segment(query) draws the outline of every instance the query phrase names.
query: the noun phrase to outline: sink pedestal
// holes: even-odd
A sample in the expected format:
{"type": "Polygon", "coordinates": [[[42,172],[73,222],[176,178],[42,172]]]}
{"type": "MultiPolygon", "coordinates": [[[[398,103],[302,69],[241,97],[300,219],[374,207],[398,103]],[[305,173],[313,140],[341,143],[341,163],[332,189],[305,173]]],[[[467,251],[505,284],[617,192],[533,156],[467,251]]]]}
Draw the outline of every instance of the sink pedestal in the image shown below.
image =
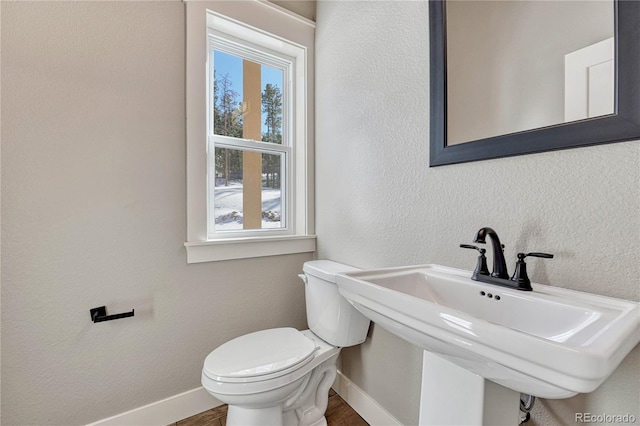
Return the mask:
{"type": "Polygon", "coordinates": [[[494,426],[511,426],[518,425],[519,419],[520,393],[501,386],[446,360],[428,351],[423,351],[423,360],[422,385],[419,419],[419,426],[449,425],[454,426],[464,425],[473,426],[489,425],[494,426]]]}

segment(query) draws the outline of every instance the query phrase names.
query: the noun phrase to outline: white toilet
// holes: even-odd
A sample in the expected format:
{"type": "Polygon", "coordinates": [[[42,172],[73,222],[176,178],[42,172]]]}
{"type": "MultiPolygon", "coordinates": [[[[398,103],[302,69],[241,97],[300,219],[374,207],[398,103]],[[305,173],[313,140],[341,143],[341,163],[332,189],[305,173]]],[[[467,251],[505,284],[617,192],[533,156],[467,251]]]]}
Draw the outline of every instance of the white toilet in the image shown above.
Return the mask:
{"type": "Polygon", "coordinates": [[[222,345],[209,354],[205,360],[202,375],[202,386],[218,400],[228,404],[227,426],[326,426],[325,413],[328,401],[328,392],[336,376],[336,362],[341,347],[357,345],[365,340],[370,322],[339,295],[335,280],[336,274],[358,269],[330,261],[320,260],[305,263],[301,277],[305,283],[306,310],[309,330],[299,331],[293,328],[280,328],[264,330],[238,337],[222,345]]]}

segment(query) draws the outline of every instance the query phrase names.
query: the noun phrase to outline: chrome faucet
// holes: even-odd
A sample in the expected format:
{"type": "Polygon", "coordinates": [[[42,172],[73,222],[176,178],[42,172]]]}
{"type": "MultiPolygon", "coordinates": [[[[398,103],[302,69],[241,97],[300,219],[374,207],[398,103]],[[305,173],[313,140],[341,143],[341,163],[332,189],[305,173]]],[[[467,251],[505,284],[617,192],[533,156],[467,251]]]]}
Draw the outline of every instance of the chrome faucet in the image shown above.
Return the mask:
{"type": "Polygon", "coordinates": [[[477,231],[473,242],[485,244],[486,243],[485,239],[487,235],[490,237],[493,250],[493,270],[491,274],[492,277],[509,279],[506,263],[503,250],[504,246],[502,245],[496,232],[492,228],[484,227],[477,231]]]}

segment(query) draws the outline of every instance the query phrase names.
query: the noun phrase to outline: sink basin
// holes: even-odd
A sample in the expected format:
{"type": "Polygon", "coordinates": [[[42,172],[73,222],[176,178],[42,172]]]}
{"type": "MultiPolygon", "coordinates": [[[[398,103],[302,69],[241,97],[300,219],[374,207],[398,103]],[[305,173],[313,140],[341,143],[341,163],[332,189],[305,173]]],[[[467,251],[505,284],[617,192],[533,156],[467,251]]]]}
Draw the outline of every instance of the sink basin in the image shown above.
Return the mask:
{"type": "Polygon", "coordinates": [[[634,302],[533,283],[533,291],[528,292],[477,282],[470,279],[472,272],[436,265],[422,265],[347,273],[339,275],[337,281],[340,293],[357,309],[374,322],[396,335],[489,380],[516,391],[546,398],[565,398],[595,390],[615,369],[640,340],[640,304],[634,302]]]}

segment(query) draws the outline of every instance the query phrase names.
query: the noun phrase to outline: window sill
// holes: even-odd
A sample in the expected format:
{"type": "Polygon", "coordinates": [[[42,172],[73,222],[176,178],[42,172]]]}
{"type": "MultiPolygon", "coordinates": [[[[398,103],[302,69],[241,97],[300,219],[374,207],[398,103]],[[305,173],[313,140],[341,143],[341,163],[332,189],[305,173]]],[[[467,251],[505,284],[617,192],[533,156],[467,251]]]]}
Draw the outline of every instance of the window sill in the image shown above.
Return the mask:
{"type": "Polygon", "coordinates": [[[198,263],[271,256],[289,254],[311,252],[315,251],[316,247],[316,235],[306,236],[266,237],[240,238],[230,239],[215,241],[188,242],[184,243],[187,251],[187,264],[198,263]]]}

